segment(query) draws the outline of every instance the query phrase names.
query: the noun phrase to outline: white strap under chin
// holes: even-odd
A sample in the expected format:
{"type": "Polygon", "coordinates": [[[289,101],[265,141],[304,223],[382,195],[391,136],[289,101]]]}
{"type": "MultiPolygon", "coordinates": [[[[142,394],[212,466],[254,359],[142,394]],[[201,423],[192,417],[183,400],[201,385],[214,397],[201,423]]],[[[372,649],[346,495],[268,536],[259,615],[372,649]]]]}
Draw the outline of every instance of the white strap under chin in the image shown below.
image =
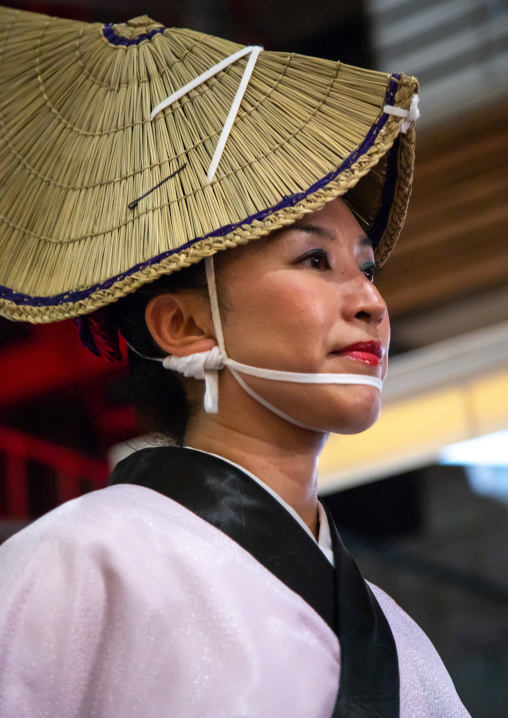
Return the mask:
{"type": "Polygon", "coordinates": [[[404,118],[401,127],[401,132],[406,134],[410,126],[413,123],[420,117],[419,104],[419,94],[414,94],[409,110],[406,110],[396,106],[390,105],[385,105],[383,109],[385,113],[404,118]]]}
{"type": "MultiPolygon", "coordinates": [[[[213,322],[218,345],[207,351],[181,357],[171,355],[164,358],[144,357],[161,362],[166,369],[175,371],[187,377],[191,377],[205,381],[204,409],[208,413],[218,413],[218,372],[227,367],[244,390],[257,401],[277,415],[302,428],[315,430],[315,427],[304,424],[286,414],[262,398],[244,381],[241,374],[272,380],[296,383],[313,384],[362,385],[372,386],[381,391],[383,382],[380,378],[364,375],[350,374],[306,373],[283,371],[250,366],[236,361],[228,357],[226,352],[218,301],[213,258],[205,258],[207,281],[213,322]]],[[[134,352],[140,354],[134,348],[130,347],[134,352]]]]}
{"type": "Polygon", "coordinates": [[[349,374],[303,373],[266,369],[243,364],[229,358],[218,346],[214,346],[211,350],[182,357],[169,356],[160,360],[165,368],[180,373],[185,376],[205,380],[204,408],[209,413],[218,413],[218,372],[226,367],[231,370],[234,377],[247,392],[261,403],[279,415],[289,419],[294,423],[298,423],[281,412],[260,397],[243,380],[239,374],[245,374],[261,378],[295,383],[318,384],[369,385],[381,390],[382,386],[382,380],[372,376],[349,374]]]}
{"type": "Polygon", "coordinates": [[[178,359],[171,357],[167,357],[168,367],[187,375],[205,379],[206,385],[204,403],[206,412],[214,413],[218,411],[218,372],[226,366],[244,390],[260,403],[276,414],[296,425],[308,429],[315,429],[306,425],[287,415],[261,397],[243,380],[241,373],[265,379],[295,383],[316,384],[334,384],[367,385],[382,390],[382,379],[364,375],[346,374],[304,373],[267,369],[243,364],[228,357],[226,351],[219,308],[213,258],[213,256],[205,259],[207,281],[213,322],[218,345],[207,352],[178,359]]]}
{"type": "Polygon", "coordinates": [[[174,93],[155,107],[151,114],[151,120],[161,111],[239,59],[250,54],[249,59],[222,131],[209,168],[207,178],[210,183],[214,177],[219,163],[246,89],[255,66],[259,54],[263,48],[259,46],[248,46],[220,62],[174,93]]]}

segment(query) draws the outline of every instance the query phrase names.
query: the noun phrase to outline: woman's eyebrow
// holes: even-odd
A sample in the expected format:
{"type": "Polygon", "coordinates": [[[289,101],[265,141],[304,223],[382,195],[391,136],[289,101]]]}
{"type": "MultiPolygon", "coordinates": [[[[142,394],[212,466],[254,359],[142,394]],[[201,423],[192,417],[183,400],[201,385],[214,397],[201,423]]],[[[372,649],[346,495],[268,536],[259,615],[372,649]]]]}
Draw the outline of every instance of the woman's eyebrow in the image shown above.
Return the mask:
{"type": "MultiPolygon", "coordinates": [[[[311,233],[320,237],[335,240],[336,236],[334,232],[320,225],[306,224],[302,224],[295,222],[291,228],[311,233]]],[[[372,248],[372,241],[365,233],[360,233],[358,236],[358,241],[361,248],[365,247],[372,248]]]]}
{"type": "Polygon", "coordinates": [[[307,232],[317,235],[317,236],[327,238],[331,240],[335,240],[336,236],[334,232],[326,228],[319,225],[307,224],[302,224],[295,222],[290,228],[307,232]]]}
{"type": "Polygon", "coordinates": [[[364,247],[373,248],[373,244],[371,239],[366,235],[362,233],[358,236],[358,240],[361,247],[364,247]]]}

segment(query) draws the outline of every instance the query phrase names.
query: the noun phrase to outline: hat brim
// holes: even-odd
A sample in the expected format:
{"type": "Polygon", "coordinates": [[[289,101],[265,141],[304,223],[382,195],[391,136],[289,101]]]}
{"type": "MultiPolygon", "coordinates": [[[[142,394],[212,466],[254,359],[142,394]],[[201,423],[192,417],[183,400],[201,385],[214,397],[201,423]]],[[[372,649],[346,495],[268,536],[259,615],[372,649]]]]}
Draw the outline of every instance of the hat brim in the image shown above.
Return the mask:
{"type": "Polygon", "coordinates": [[[37,323],[55,321],[90,313],[147,283],[220,251],[262,237],[291,223],[342,195],[371,239],[379,263],[384,263],[402,228],[409,198],[414,164],[414,128],[401,134],[401,119],[383,111],[385,104],[408,109],[418,85],[414,78],[362,70],[339,63],[283,53],[261,52],[213,182],[209,183],[205,174],[245,65],[243,58],[150,121],[152,106],[199,71],[236,51],[241,46],[187,30],[164,29],[155,23],[143,29],[122,26],[113,34],[128,44],[112,41],[104,27],[5,9],[0,12],[4,35],[0,85],[0,118],[3,140],[0,151],[0,313],[10,319],[37,323]],[[133,209],[128,206],[155,186],[133,209]]]}

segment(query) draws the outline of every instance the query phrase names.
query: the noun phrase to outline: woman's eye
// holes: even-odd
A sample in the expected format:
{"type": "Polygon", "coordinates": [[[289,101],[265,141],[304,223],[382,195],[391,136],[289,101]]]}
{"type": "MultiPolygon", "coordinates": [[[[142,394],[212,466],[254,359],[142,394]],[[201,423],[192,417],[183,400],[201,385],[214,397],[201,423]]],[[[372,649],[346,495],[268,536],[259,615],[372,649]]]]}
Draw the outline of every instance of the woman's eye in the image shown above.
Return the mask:
{"type": "Polygon", "coordinates": [[[360,268],[363,273],[371,283],[374,283],[376,279],[379,275],[380,271],[379,267],[375,263],[365,265],[360,268]]]}
{"type": "Polygon", "coordinates": [[[303,257],[301,261],[307,264],[311,268],[320,270],[329,269],[330,265],[328,256],[325,250],[320,249],[316,249],[308,253],[303,257]]]}

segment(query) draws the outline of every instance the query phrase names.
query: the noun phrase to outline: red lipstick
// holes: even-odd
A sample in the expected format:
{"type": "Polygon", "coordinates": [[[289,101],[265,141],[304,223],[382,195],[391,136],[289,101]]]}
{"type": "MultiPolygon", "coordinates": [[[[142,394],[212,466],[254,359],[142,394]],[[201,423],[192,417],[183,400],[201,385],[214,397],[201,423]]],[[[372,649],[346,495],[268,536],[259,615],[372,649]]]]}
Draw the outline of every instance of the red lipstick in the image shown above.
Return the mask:
{"type": "Polygon", "coordinates": [[[354,343],[353,344],[334,353],[340,356],[344,356],[352,360],[361,361],[372,366],[378,366],[383,356],[383,350],[380,342],[370,341],[354,343]]]}

